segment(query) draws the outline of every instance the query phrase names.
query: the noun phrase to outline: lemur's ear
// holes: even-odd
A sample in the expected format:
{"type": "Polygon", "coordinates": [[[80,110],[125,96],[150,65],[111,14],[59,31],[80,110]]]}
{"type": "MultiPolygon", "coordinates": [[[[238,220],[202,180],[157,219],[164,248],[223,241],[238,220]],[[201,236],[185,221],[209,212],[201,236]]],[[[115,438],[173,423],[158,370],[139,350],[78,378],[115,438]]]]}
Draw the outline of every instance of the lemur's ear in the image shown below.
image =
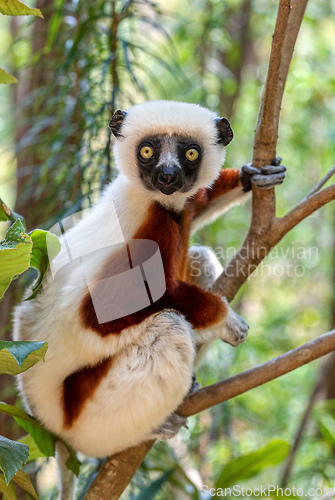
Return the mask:
{"type": "Polygon", "coordinates": [[[123,121],[127,114],[126,112],[121,110],[117,110],[114,114],[112,118],[109,123],[109,128],[116,138],[117,137],[122,137],[122,135],[120,131],[123,121]]]}
{"type": "Polygon", "coordinates": [[[227,118],[218,118],[215,120],[219,133],[219,138],[218,143],[224,145],[222,146],[227,146],[232,140],[234,135],[229,122],[227,118]]]}

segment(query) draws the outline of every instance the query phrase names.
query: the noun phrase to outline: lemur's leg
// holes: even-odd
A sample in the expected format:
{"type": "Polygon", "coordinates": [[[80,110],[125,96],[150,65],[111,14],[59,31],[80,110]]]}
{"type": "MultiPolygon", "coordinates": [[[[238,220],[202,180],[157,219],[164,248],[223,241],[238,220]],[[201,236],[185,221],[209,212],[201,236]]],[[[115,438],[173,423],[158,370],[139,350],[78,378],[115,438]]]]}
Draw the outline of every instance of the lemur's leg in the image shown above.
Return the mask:
{"type": "Polygon", "coordinates": [[[145,438],[149,440],[153,439],[158,440],[164,440],[169,439],[176,435],[179,430],[184,426],[186,426],[187,419],[175,413],[170,414],[158,428],[154,430],[145,438]]]}
{"type": "MultiPolygon", "coordinates": [[[[229,307],[229,313],[225,320],[221,323],[203,330],[199,329],[194,329],[198,351],[197,361],[201,358],[208,345],[213,339],[218,338],[234,346],[236,346],[245,341],[249,328],[245,321],[229,307]]],[[[222,272],[223,269],[218,259],[212,249],[204,246],[194,246],[189,249],[188,281],[193,284],[200,286],[206,290],[210,289],[213,284],[222,272]]]]}
{"type": "Polygon", "coordinates": [[[222,272],[223,268],[214,252],[211,248],[204,246],[194,246],[189,248],[188,253],[188,260],[187,281],[208,291],[222,272]]]}
{"type": "Polygon", "coordinates": [[[113,358],[109,369],[93,396],[86,404],[80,416],[67,431],[70,443],[85,454],[85,446],[90,454],[95,450],[95,455],[100,456],[110,454],[111,443],[115,452],[121,450],[157,435],[157,430],[168,417],[171,423],[169,432],[161,432],[159,438],[169,437],[180,428],[179,420],[173,432],[170,414],[174,412],[191,387],[194,368],[195,348],[192,326],[179,314],[171,310],[165,310],[150,316],[147,320],[136,327],[141,330],[133,344],[128,344],[113,358]],[[104,422],[103,427],[99,422],[104,422]],[[81,439],[84,434],[85,440],[81,439]]]}
{"type": "MultiPolygon", "coordinates": [[[[147,440],[155,439],[158,440],[162,440],[169,439],[176,435],[180,428],[186,425],[186,418],[172,412],[159,426],[151,431],[146,437],[147,440]]],[[[190,393],[195,392],[199,388],[199,384],[195,381],[195,376],[193,370],[193,366],[190,366],[192,375],[188,391],[183,395],[185,396],[190,393]]],[[[178,317],[178,321],[181,320],[180,316],[171,311],[172,312],[168,311],[158,314],[162,315],[166,314],[171,315],[172,322],[174,316],[178,317]]],[[[192,337],[194,342],[194,336],[192,332],[192,337]]],[[[176,344],[175,347],[178,351],[178,347],[176,344]]],[[[163,331],[160,334],[165,335],[163,331]]],[[[178,375],[176,372],[176,376],[178,379],[178,375]]],[[[180,403],[182,399],[181,397],[180,403]]]]}

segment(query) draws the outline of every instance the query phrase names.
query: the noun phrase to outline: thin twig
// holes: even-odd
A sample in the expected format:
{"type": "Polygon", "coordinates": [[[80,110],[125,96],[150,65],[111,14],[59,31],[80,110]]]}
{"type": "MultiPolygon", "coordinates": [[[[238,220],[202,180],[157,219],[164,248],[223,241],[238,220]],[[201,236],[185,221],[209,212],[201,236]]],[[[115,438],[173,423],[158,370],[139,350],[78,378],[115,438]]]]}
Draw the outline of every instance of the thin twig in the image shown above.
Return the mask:
{"type": "Polygon", "coordinates": [[[284,488],[287,486],[291,473],[295,457],[300,444],[302,439],[304,435],[305,429],[310,417],[311,412],[322,390],[325,381],[324,372],[322,372],[318,379],[309,398],[297,431],[291,448],[290,453],[287,459],[282,477],[281,483],[281,487],[284,488]]]}
{"type": "Polygon", "coordinates": [[[311,195],[300,203],[286,215],[282,218],[276,220],[274,231],[279,238],[278,241],[294,227],[307,217],[320,208],[331,201],[335,200],[335,184],[334,184],[311,195]]]}
{"type": "Polygon", "coordinates": [[[326,175],[312,188],[304,200],[301,201],[304,201],[320,190],[327,181],[334,175],[335,175],[335,164],[326,175]]]}
{"type": "MultiPolygon", "coordinates": [[[[110,117],[112,117],[115,111],[117,94],[119,91],[119,80],[117,68],[118,64],[117,52],[118,46],[118,37],[117,37],[119,25],[122,19],[122,17],[116,12],[116,1],[112,0],[111,5],[112,11],[111,15],[110,38],[110,43],[111,65],[110,70],[112,83],[112,93],[110,111],[110,117]]],[[[112,175],[111,152],[111,133],[109,130],[106,148],[107,163],[106,164],[105,174],[103,177],[101,185],[101,189],[111,181],[112,175]]]]}

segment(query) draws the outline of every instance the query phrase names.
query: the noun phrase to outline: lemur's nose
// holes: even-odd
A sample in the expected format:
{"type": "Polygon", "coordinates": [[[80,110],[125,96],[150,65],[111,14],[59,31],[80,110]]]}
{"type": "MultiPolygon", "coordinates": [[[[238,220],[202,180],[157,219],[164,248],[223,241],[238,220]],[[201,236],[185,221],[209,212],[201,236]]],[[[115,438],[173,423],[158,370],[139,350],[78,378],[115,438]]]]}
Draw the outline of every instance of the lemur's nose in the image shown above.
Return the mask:
{"type": "Polygon", "coordinates": [[[153,187],[157,189],[166,195],[170,195],[179,190],[184,186],[185,182],[185,176],[182,169],[179,165],[171,164],[163,164],[153,170],[152,176],[152,180],[151,180],[153,187]]]}
{"type": "Polygon", "coordinates": [[[179,179],[179,172],[175,170],[173,171],[169,168],[165,169],[163,169],[158,175],[157,179],[159,183],[167,185],[172,185],[177,183],[179,179]]]}

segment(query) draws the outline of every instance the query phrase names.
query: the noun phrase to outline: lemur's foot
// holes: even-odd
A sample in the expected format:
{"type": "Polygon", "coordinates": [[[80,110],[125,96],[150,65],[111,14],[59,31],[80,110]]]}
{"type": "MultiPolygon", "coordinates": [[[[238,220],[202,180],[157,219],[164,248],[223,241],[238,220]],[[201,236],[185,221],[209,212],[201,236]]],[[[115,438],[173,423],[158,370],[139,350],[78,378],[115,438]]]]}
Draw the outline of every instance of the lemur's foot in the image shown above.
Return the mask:
{"type": "Polygon", "coordinates": [[[242,185],[245,191],[250,191],[252,184],[253,184],[259,188],[265,189],[269,189],[278,185],[282,184],[286,176],[285,174],[286,168],[281,163],[282,158],[277,157],[272,160],[271,165],[267,166],[263,166],[260,170],[253,167],[251,163],[243,166],[241,169],[240,177],[242,185]]]}
{"type": "Polygon", "coordinates": [[[242,317],[235,312],[229,307],[229,313],[225,321],[223,331],[220,337],[224,342],[226,342],[235,347],[239,345],[245,341],[248,334],[249,326],[242,317]]]}
{"type": "Polygon", "coordinates": [[[200,384],[196,381],[196,374],[194,373],[192,377],[192,384],[189,390],[188,395],[190,395],[196,392],[201,388],[200,384]]]}
{"type": "Polygon", "coordinates": [[[166,418],[166,419],[157,429],[153,430],[147,438],[149,440],[153,439],[160,440],[164,440],[169,439],[175,436],[183,426],[187,427],[186,424],[187,418],[174,413],[173,413],[166,418]]]}

